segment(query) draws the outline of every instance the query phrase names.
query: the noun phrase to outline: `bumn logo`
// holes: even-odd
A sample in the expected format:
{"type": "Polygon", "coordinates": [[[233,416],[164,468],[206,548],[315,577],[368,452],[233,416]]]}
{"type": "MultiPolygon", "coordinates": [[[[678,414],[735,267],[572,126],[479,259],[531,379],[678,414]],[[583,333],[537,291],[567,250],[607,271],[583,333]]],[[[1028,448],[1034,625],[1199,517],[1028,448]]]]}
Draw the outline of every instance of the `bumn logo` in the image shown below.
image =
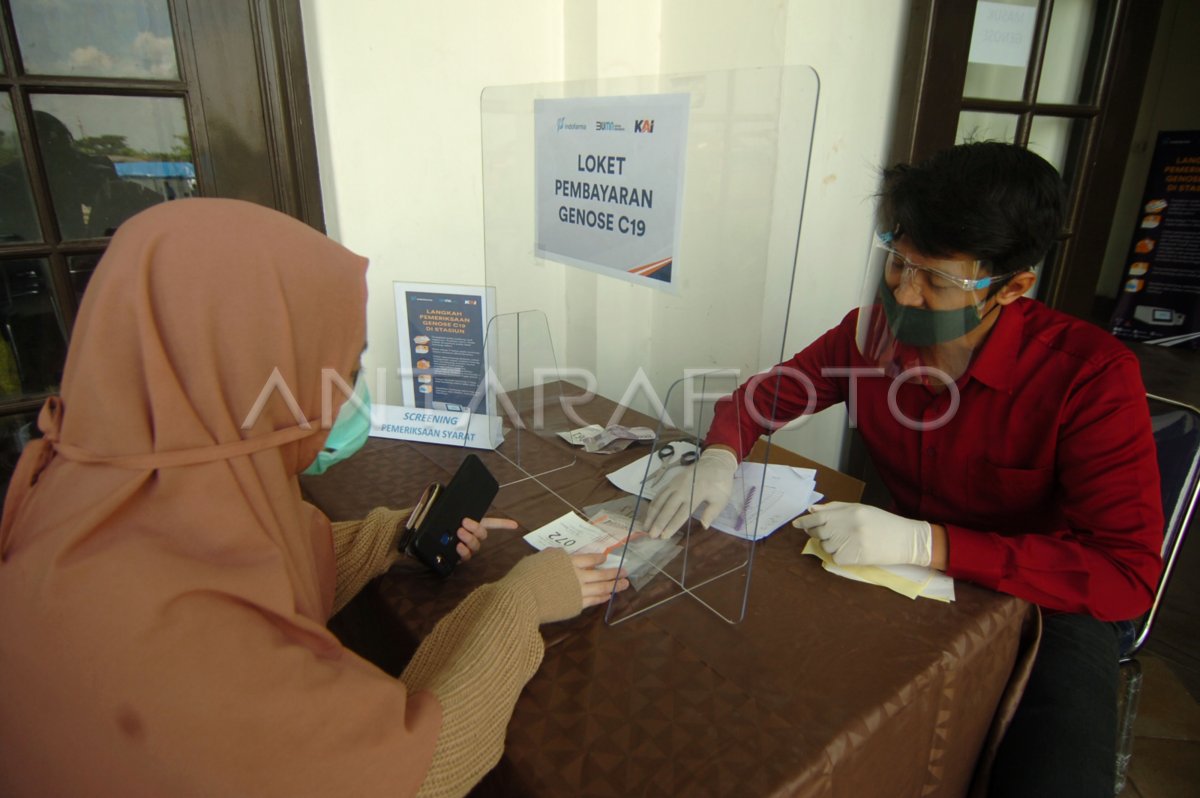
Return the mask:
{"type": "Polygon", "coordinates": [[[635,120],[634,129],[635,134],[643,132],[652,134],[654,126],[654,120],[635,120]]]}

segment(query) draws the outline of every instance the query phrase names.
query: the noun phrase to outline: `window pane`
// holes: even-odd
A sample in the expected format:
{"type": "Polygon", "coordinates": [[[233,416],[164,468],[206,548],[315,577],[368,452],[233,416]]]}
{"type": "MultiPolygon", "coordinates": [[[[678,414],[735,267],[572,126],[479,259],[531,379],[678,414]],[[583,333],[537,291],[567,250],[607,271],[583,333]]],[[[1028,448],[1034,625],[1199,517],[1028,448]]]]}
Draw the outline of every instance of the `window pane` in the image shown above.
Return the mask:
{"type": "Polygon", "coordinates": [[[183,99],[165,98],[41,94],[32,97],[38,140],[49,178],[51,194],[62,234],[65,239],[87,238],[111,235],[119,223],[143,208],[162,201],[195,193],[195,178],[183,99]]]}
{"type": "Polygon", "coordinates": [[[28,176],[17,131],[10,96],[3,93],[0,97],[0,243],[43,240],[30,189],[28,176]]]}
{"type": "Polygon", "coordinates": [[[68,259],[70,281],[78,303],[82,301],[84,292],[102,255],[101,253],[73,256],[68,259]]]}
{"type": "Polygon", "coordinates": [[[997,141],[1014,142],[1018,119],[1017,115],[967,111],[962,111],[960,115],[956,137],[956,144],[971,141],[997,141]]]}
{"type": "Polygon", "coordinates": [[[1038,102],[1072,104],[1090,102],[1094,86],[1084,86],[1085,73],[1093,47],[1093,37],[1102,38],[1104,34],[1104,25],[1097,27],[1097,0],[1056,0],[1051,18],[1046,50],[1037,95],[1038,102]]]}
{"type": "Polygon", "coordinates": [[[1041,116],[1036,116],[1031,125],[1028,149],[1040,155],[1053,165],[1061,174],[1068,187],[1073,187],[1078,171],[1078,157],[1088,125],[1088,120],[1041,116]]]}
{"type": "Polygon", "coordinates": [[[12,0],[11,5],[23,66],[26,73],[35,74],[162,79],[178,79],[178,71],[167,0],[126,0],[100,3],[95,0],[12,0]]]}
{"type": "Polygon", "coordinates": [[[36,426],[37,412],[19,414],[0,417],[0,491],[7,492],[7,487],[21,452],[26,444],[32,439],[41,435],[36,426]]]}
{"type": "Polygon", "coordinates": [[[45,259],[23,259],[0,262],[0,400],[57,391],[61,378],[66,349],[65,338],[52,294],[48,263],[45,259]]]}
{"type": "Polygon", "coordinates": [[[1037,15],[1037,0],[981,0],[977,3],[963,93],[964,97],[1006,100],[1018,100],[1022,98],[1037,15]]]}

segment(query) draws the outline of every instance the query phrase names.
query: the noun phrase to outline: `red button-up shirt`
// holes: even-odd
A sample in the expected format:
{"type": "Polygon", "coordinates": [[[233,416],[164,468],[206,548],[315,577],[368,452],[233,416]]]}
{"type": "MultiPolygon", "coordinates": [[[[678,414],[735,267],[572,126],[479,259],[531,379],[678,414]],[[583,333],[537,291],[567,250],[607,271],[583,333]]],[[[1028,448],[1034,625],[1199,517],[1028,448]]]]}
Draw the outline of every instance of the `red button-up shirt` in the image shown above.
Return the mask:
{"type": "Polygon", "coordinates": [[[718,408],[706,442],[727,445],[744,458],[771,418],[782,422],[844,401],[901,515],[945,525],[948,533],[948,574],[1027,599],[1051,610],[1088,613],[1104,621],[1134,618],[1148,608],[1160,573],[1163,520],[1155,447],[1138,362],[1130,350],[1106,332],[1024,298],[1002,309],[999,319],[957,385],[959,406],[951,413],[954,390],[935,391],[915,381],[894,385],[890,377],[829,374],[832,369],[870,369],[854,343],[857,311],[780,367],[783,377],[768,377],[753,391],[745,384],[718,408]],[[811,380],[813,397],[800,378],[786,376],[792,368],[811,380]],[[894,395],[895,414],[889,405],[889,391],[894,395]]]}

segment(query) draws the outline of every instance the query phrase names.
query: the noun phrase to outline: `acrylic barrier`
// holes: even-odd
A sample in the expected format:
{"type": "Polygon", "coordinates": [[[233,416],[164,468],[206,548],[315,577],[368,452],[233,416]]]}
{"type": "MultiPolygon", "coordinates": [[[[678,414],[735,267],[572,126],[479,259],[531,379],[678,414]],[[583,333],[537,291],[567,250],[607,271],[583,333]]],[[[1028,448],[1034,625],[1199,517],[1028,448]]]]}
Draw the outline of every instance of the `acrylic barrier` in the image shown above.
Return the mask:
{"type": "Polygon", "coordinates": [[[574,453],[559,434],[575,426],[569,417],[572,389],[564,391],[565,385],[557,378],[561,371],[550,335],[546,314],[537,310],[498,314],[487,323],[484,348],[490,358],[487,374],[470,405],[470,425],[482,427],[485,417],[493,431],[491,447],[526,476],[536,478],[571,466],[576,460],[574,453]]]}
{"type": "Polygon", "coordinates": [[[781,67],[486,88],[481,97],[486,283],[495,290],[497,312],[543,311],[563,379],[657,418],[669,385],[693,371],[727,370],[743,379],[782,360],[818,92],[818,77],[808,66],[781,67]]]}
{"type": "MultiPolygon", "coordinates": [[[[673,441],[702,441],[710,419],[693,412],[694,393],[701,382],[706,394],[730,393],[740,382],[782,360],[818,95],[818,76],[807,66],[790,66],[486,88],[481,97],[486,285],[494,291],[498,350],[518,352],[523,362],[494,386],[496,397],[518,397],[508,411],[500,400],[496,412],[522,421],[505,425],[506,456],[531,477],[570,463],[569,449],[554,463],[531,455],[582,422],[606,426],[614,419],[589,417],[585,397],[593,393],[657,421],[654,452],[673,441]]],[[[687,578],[678,580],[687,590],[726,567],[748,579],[748,540],[731,538],[736,550],[705,561],[704,575],[686,542],[687,578]]],[[[713,609],[731,621],[738,618],[745,590],[737,589],[738,598],[713,609]]]]}
{"type": "MultiPolygon", "coordinates": [[[[793,483],[778,483],[779,473],[769,480],[767,468],[751,462],[741,464],[734,475],[729,500],[723,508],[710,508],[696,492],[694,464],[700,453],[700,446],[717,410],[738,423],[745,409],[737,403],[721,400],[737,388],[737,382],[730,374],[715,372],[691,375],[674,383],[667,392],[667,405],[677,409],[675,414],[664,412],[658,422],[655,439],[646,456],[607,476],[630,496],[585,509],[585,515],[595,524],[608,524],[624,543],[612,551],[632,580],[635,589],[613,594],[606,611],[606,622],[616,624],[684,596],[697,601],[729,623],[738,623],[745,615],[755,543],[789,518],[775,518],[785,501],[804,501],[793,483]],[[666,536],[651,538],[647,533],[654,500],[666,504],[658,513],[670,513],[671,500],[685,508],[666,525],[666,536]],[[779,495],[779,490],[792,491],[792,495],[779,495]],[[699,521],[707,515],[708,527],[699,521]]],[[[791,475],[793,468],[771,467],[791,475]]],[[[798,504],[789,517],[803,510],[798,504]]],[[[661,526],[662,514],[654,523],[661,526]]]]}

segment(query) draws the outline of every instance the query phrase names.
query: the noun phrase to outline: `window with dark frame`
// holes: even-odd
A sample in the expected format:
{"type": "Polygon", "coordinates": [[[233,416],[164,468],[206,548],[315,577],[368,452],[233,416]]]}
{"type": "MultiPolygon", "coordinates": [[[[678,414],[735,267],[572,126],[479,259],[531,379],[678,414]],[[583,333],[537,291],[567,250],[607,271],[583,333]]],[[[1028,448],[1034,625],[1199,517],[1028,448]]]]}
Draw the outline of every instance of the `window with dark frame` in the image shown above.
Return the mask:
{"type": "Polygon", "coordinates": [[[4,489],[24,445],[37,434],[36,417],[46,398],[58,390],[71,331],[89,280],[115,228],[128,217],[153,204],[191,196],[223,196],[250,200],[287,213],[324,231],[298,0],[133,0],[101,4],[86,0],[0,0],[0,490],[4,489]]]}
{"type": "Polygon", "coordinates": [[[918,160],[954,143],[972,139],[1003,139],[1033,149],[1059,168],[1070,191],[1069,212],[1060,238],[1039,271],[1038,297],[1053,307],[1083,318],[1092,318],[1095,288],[1108,236],[1095,234],[1110,225],[1136,120],[1135,112],[1146,77],[1162,0],[1002,0],[966,2],[947,0],[913,0],[892,154],[893,161],[918,160]],[[996,40],[1011,36],[1021,49],[1010,62],[1003,51],[981,56],[977,38],[993,23],[996,40]]]}

